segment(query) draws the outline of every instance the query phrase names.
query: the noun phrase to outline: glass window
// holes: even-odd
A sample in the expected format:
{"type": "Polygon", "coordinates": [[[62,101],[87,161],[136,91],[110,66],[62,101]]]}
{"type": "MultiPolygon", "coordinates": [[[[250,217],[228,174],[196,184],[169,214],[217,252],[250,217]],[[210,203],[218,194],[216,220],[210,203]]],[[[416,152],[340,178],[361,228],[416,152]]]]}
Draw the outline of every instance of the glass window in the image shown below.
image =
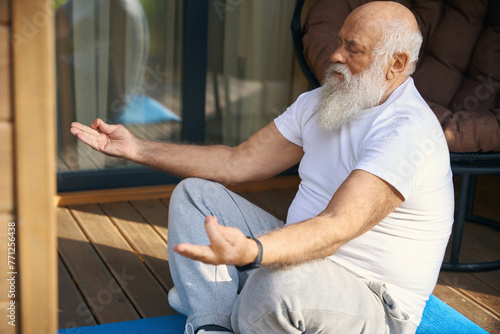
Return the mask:
{"type": "Polygon", "coordinates": [[[212,1],[209,10],[207,83],[206,108],[206,141],[212,143],[221,143],[232,146],[239,144],[283,112],[300,94],[308,89],[308,85],[295,60],[290,30],[290,24],[296,0],[255,0],[249,1],[235,0],[212,1]]]}
{"type": "Polygon", "coordinates": [[[163,180],[159,174],[149,174],[147,183],[142,179],[150,170],[125,160],[105,156],[94,151],[76,139],[69,131],[71,122],[76,121],[89,125],[97,116],[110,123],[122,123],[139,137],[152,140],[180,142],[190,139],[184,130],[204,132],[201,138],[207,144],[238,145],[256,131],[269,123],[302,93],[309,88],[295,60],[289,26],[296,0],[215,0],[204,3],[182,0],[54,0],[56,15],[57,112],[58,178],[60,191],[91,189],[172,182],[172,178],[163,180]],[[207,43],[206,54],[191,56],[190,64],[206,62],[206,71],[183,73],[184,45],[199,44],[197,39],[189,39],[185,29],[200,16],[208,19],[207,31],[196,31],[196,37],[207,43]],[[194,93],[196,101],[204,100],[205,110],[198,113],[183,108],[182,101],[187,105],[196,89],[188,89],[192,82],[205,84],[206,92],[201,87],[201,98],[194,93]],[[136,177],[136,184],[130,181],[136,177]]]}
{"type": "Polygon", "coordinates": [[[56,3],[56,35],[58,110],[58,171],[100,169],[131,165],[129,161],[104,156],[92,150],[72,136],[69,131],[71,122],[77,121],[87,125],[98,116],[107,122],[124,124],[136,135],[146,139],[176,141],[180,139],[181,113],[180,99],[182,24],[182,2],[157,0],[71,0],[56,3]]]}

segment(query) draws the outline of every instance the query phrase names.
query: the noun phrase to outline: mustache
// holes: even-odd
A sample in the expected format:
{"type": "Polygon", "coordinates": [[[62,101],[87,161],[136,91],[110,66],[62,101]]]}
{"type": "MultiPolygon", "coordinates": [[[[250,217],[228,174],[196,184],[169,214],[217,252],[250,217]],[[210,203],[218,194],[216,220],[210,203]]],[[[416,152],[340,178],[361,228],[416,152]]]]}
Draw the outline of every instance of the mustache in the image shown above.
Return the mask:
{"type": "Polygon", "coordinates": [[[344,65],[339,63],[332,63],[327,69],[326,73],[328,77],[333,76],[333,73],[336,72],[342,74],[344,78],[346,81],[350,81],[352,79],[352,75],[348,68],[344,65]]]}

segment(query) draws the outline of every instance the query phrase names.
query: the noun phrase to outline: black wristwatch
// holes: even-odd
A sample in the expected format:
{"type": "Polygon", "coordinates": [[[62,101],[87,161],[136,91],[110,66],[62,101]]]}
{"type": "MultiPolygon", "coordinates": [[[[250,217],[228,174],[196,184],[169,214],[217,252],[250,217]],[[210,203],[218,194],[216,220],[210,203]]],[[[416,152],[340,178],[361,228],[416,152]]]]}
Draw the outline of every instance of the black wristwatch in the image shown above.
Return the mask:
{"type": "Polygon", "coordinates": [[[242,272],[250,270],[259,268],[261,264],[263,252],[263,248],[261,242],[257,239],[252,237],[248,237],[248,238],[253,240],[257,243],[258,247],[258,253],[257,257],[255,261],[246,265],[240,266],[235,266],[238,271],[242,272]]]}

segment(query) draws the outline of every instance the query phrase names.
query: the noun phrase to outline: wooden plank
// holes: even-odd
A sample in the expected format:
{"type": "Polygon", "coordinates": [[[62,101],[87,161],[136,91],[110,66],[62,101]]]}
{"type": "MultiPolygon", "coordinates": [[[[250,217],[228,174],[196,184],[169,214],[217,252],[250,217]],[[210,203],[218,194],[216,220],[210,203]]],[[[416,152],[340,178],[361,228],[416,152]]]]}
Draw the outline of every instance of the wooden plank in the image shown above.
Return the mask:
{"type": "MultiPolygon", "coordinates": [[[[500,231],[496,230],[492,228],[481,224],[467,223],[465,226],[464,230],[467,233],[472,233],[478,237],[485,240],[489,240],[491,244],[498,248],[498,244],[496,241],[500,240],[500,231]]],[[[484,214],[485,210],[482,210],[480,212],[484,214]]],[[[500,226],[500,218],[498,222],[500,226]]],[[[486,214],[482,216],[487,216],[486,214]]],[[[478,207],[482,207],[478,205],[478,207]]]]}
{"type": "Polygon", "coordinates": [[[17,321],[16,323],[16,327],[11,325],[7,322],[11,320],[7,317],[9,314],[9,310],[6,308],[10,307],[10,305],[9,301],[0,301],[0,316],[2,320],[1,322],[0,320],[0,333],[5,334],[13,334],[17,333],[17,321]]]}
{"type": "Polygon", "coordinates": [[[279,194],[285,198],[291,203],[295,197],[296,194],[298,190],[298,188],[293,187],[295,188],[281,189],[276,190],[278,194],[279,194]]]}
{"type": "MultiPolygon", "coordinates": [[[[140,319],[139,315],[121,288],[136,278],[131,273],[125,270],[119,272],[116,279],[112,275],[95,250],[70,213],[68,209],[64,208],[57,209],[58,217],[58,242],[60,255],[72,277],[74,277],[76,283],[92,313],[98,323],[105,323],[116,322],[140,319]]],[[[89,316],[82,321],[90,323],[94,322],[89,316]]]]}
{"type": "Polygon", "coordinates": [[[18,245],[19,253],[19,287],[22,292],[19,303],[23,306],[19,325],[24,334],[37,333],[54,333],[58,327],[57,314],[58,308],[57,287],[56,216],[54,202],[56,190],[55,160],[56,162],[55,117],[55,38],[52,14],[53,0],[17,0],[11,2],[12,41],[13,115],[15,122],[15,149],[16,201],[19,241],[18,245]],[[29,22],[35,27],[29,34],[26,27],[29,22]]]}
{"type": "Polygon", "coordinates": [[[137,255],[134,250],[118,231],[111,221],[97,205],[84,205],[80,206],[75,206],[70,208],[72,213],[85,233],[93,244],[97,251],[106,263],[111,272],[117,277],[124,271],[135,278],[124,282],[119,279],[118,280],[124,288],[125,292],[137,311],[143,318],[159,316],[171,314],[171,310],[168,305],[167,300],[167,293],[137,255]]]}
{"type": "MultiPolygon", "coordinates": [[[[469,318],[476,317],[478,324],[492,333],[500,333],[500,320],[499,316],[500,310],[500,287],[498,283],[500,279],[500,271],[469,273],[440,272],[440,282],[453,288],[459,297],[455,294],[445,294],[439,297],[455,308],[465,304],[473,305],[458,310],[469,318]]],[[[500,253],[498,247],[500,232],[478,224],[466,223],[463,236],[460,262],[478,262],[500,260],[500,253]]],[[[478,180],[474,213],[497,220],[500,219],[498,187],[498,176],[479,176],[478,180]]]]}
{"type": "MultiPolygon", "coordinates": [[[[476,188],[476,193],[474,209],[474,214],[497,221],[500,227],[500,199],[498,190],[500,189],[500,175],[479,175],[476,188]]],[[[492,233],[496,233],[497,237],[497,241],[500,234],[500,232],[489,228],[487,230],[492,233]]]]}
{"type": "Polygon", "coordinates": [[[160,198],[159,200],[168,208],[170,204],[170,197],[166,198],[160,198]]]}
{"type": "MultiPolygon", "coordinates": [[[[10,285],[9,281],[6,280],[11,276],[7,273],[12,271],[8,267],[8,247],[9,249],[8,240],[8,223],[14,221],[14,217],[10,214],[4,213],[0,213],[0,289],[0,316],[2,320],[0,322],[0,333],[11,334],[15,333],[18,323],[17,321],[18,315],[16,315],[15,321],[16,326],[8,325],[11,320],[9,317],[11,311],[6,308],[10,306],[10,301],[11,299],[9,295],[10,285]]],[[[16,308],[16,313],[18,314],[18,308],[16,308]]]]}
{"type": "MultiPolygon", "coordinates": [[[[467,273],[441,272],[439,281],[454,288],[462,297],[464,301],[471,302],[476,306],[476,310],[465,309],[461,312],[470,318],[469,312],[482,313],[485,320],[479,323],[484,329],[492,328],[490,333],[498,333],[500,324],[500,287],[498,283],[500,279],[500,270],[487,272],[467,273]]],[[[464,230],[460,261],[473,263],[487,261],[500,260],[500,254],[498,243],[500,232],[482,225],[466,222],[464,230]]],[[[499,219],[498,206],[498,193],[495,187],[495,177],[489,176],[479,176],[474,213],[494,219],[499,219]],[[489,182],[485,185],[485,177],[489,182]]],[[[448,302],[449,295],[441,296],[444,301],[448,302]]],[[[447,254],[449,255],[449,248],[447,254]]]]}
{"type": "MultiPolygon", "coordinates": [[[[498,301],[493,303],[490,306],[493,311],[494,308],[494,313],[500,317],[500,303],[497,298],[500,296],[500,284],[499,286],[500,278],[500,273],[499,269],[494,271],[488,271],[471,273],[472,276],[483,284],[495,290],[494,295],[494,299],[498,301]]],[[[474,257],[469,258],[467,252],[464,252],[464,259],[467,261],[474,261],[478,259],[474,257]]]]}
{"type": "Polygon", "coordinates": [[[439,281],[434,290],[433,294],[450,306],[487,331],[491,333],[498,333],[500,330],[500,322],[491,314],[484,310],[477,304],[473,301],[467,298],[455,289],[446,285],[444,282],[439,281]]]}
{"type": "Polygon", "coordinates": [[[0,0],[0,24],[5,24],[9,22],[10,18],[10,7],[9,5],[10,1],[8,0],[0,0]]]}
{"type": "Polygon", "coordinates": [[[239,192],[238,194],[247,200],[260,208],[265,211],[269,211],[270,209],[270,208],[262,203],[263,202],[259,200],[257,196],[253,196],[249,193],[251,192],[242,192],[244,193],[239,192]]]}
{"type": "MultiPolygon", "coordinates": [[[[57,206],[67,206],[85,204],[105,203],[114,202],[164,198],[169,198],[176,185],[172,185],[150,186],[100,190],[90,191],[73,192],[59,193],[55,199],[57,206]]],[[[231,190],[237,192],[246,192],[270,189],[284,189],[298,186],[299,180],[298,176],[280,176],[269,180],[245,183],[237,186],[228,187],[231,190]]]]}
{"type": "Polygon", "coordinates": [[[484,202],[484,204],[492,204],[488,206],[490,206],[500,212],[500,208],[498,205],[498,190],[500,187],[500,175],[479,175],[477,179],[476,190],[477,190],[476,199],[477,200],[484,202]]]}
{"type": "Polygon", "coordinates": [[[481,258],[485,261],[493,261],[500,260],[500,248],[498,245],[498,239],[490,242],[470,232],[471,230],[480,228],[483,226],[470,226],[475,224],[466,223],[464,228],[464,232],[462,238],[462,248],[467,250],[481,258]]]}
{"type": "Polygon", "coordinates": [[[253,198],[260,202],[267,210],[269,212],[281,220],[285,221],[288,211],[290,205],[290,201],[285,198],[281,196],[276,192],[271,190],[265,190],[263,191],[250,192],[246,194],[251,198],[253,198]]]}
{"type": "Polygon", "coordinates": [[[88,191],[60,193],[56,199],[57,206],[66,206],[86,204],[104,203],[113,202],[132,200],[150,199],[155,198],[170,197],[175,185],[166,185],[162,186],[157,186],[137,187],[88,191]]]}
{"type": "Polygon", "coordinates": [[[500,231],[489,227],[485,225],[474,223],[466,223],[464,227],[464,233],[471,234],[475,236],[474,240],[482,243],[486,243],[493,249],[493,253],[500,253],[500,246],[498,242],[500,239],[500,231]]]}
{"type": "Polygon", "coordinates": [[[237,192],[252,192],[264,190],[275,189],[273,190],[282,189],[286,189],[292,187],[297,187],[300,182],[300,178],[296,175],[292,175],[288,176],[280,176],[272,178],[271,179],[257,182],[252,182],[244,183],[240,185],[227,187],[232,191],[237,192]]]}
{"type": "Polygon", "coordinates": [[[9,297],[7,292],[9,287],[7,280],[8,277],[7,272],[12,271],[8,269],[8,243],[9,223],[14,222],[15,224],[14,218],[11,214],[7,213],[0,213],[0,269],[0,300],[5,300],[9,297]]]}
{"type": "Polygon", "coordinates": [[[168,239],[168,200],[163,201],[161,200],[139,200],[137,201],[132,201],[131,203],[134,207],[141,215],[155,230],[163,239],[166,243],[168,239]]]}
{"type": "MultiPolygon", "coordinates": [[[[167,292],[173,285],[170,270],[169,271],[167,243],[155,230],[152,226],[148,224],[130,204],[126,202],[118,202],[116,203],[109,203],[100,205],[104,211],[118,228],[151,271],[167,292]]],[[[163,219],[166,225],[168,215],[164,215],[163,219]]],[[[172,309],[170,314],[176,314],[172,309]]]]}
{"type": "MultiPolygon", "coordinates": [[[[500,223],[500,208],[489,204],[486,205],[481,202],[476,201],[474,209],[474,214],[478,216],[498,222],[499,225],[500,223]]],[[[500,206],[499,203],[496,203],[496,206],[500,206]]]]}
{"type": "Polygon", "coordinates": [[[14,166],[12,128],[13,127],[11,123],[4,122],[0,122],[0,176],[0,212],[12,212],[14,209],[14,166]]]}
{"type": "MultiPolygon", "coordinates": [[[[500,260],[500,248],[497,241],[500,240],[500,232],[486,226],[469,222],[466,222],[464,226],[464,232],[462,236],[461,255],[459,262],[465,263],[467,261],[462,258],[462,254],[465,250],[476,255],[477,258],[471,262],[478,262],[495,261],[500,260]]],[[[451,247],[453,238],[453,234],[452,236],[446,250],[445,256],[445,260],[449,262],[451,251],[451,247]]]]}
{"type": "Polygon", "coordinates": [[[440,282],[454,288],[469,300],[473,301],[477,304],[479,308],[492,314],[493,317],[500,321],[500,317],[498,313],[498,307],[500,304],[498,293],[496,290],[486,285],[471,274],[466,273],[462,275],[457,275],[451,272],[444,272],[440,274],[440,282]]]}
{"type": "MultiPolygon", "coordinates": [[[[496,270],[492,271],[474,272],[469,274],[473,276],[484,284],[496,290],[496,295],[500,297],[500,270],[496,270]]],[[[480,262],[485,260],[464,249],[461,254],[463,262],[480,262]]],[[[498,312],[500,316],[500,302],[496,307],[498,312]]]]}
{"type": "Polygon", "coordinates": [[[59,257],[58,266],[59,288],[59,311],[58,315],[59,325],[59,329],[73,328],[76,327],[96,325],[97,324],[91,312],[80,293],[73,282],[63,262],[59,257]]]}
{"type": "MultiPolygon", "coordinates": [[[[470,297],[483,307],[487,309],[500,320],[500,270],[496,270],[492,271],[488,271],[469,273],[456,273],[456,276],[460,275],[456,280],[457,287],[466,290],[470,297]],[[471,280],[464,278],[466,275],[472,276],[471,280]]],[[[476,262],[481,260],[465,250],[464,250],[462,258],[468,262],[476,262]]]]}
{"type": "MultiPolygon", "coordinates": [[[[11,113],[11,78],[10,80],[11,70],[10,50],[9,35],[10,31],[8,26],[0,26],[0,121],[11,121],[12,118],[11,113]]],[[[1,7],[0,10],[1,13],[1,7]]]]}

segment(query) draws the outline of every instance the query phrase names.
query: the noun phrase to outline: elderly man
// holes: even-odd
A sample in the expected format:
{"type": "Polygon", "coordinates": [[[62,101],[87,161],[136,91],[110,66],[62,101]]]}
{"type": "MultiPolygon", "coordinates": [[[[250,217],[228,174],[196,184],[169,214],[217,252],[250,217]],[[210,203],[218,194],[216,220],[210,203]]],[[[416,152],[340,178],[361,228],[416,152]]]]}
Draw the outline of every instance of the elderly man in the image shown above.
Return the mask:
{"type": "Polygon", "coordinates": [[[173,302],[189,317],[185,330],[200,333],[414,333],[420,321],[425,304],[435,285],[452,225],[453,193],[447,146],[439,123],[416,89],[410,76],[414,69],[422,39],[415,18],[407,8],[394,2],[372,2],[356,9],[348,17],[336,36],[338,48],[331,56],[331,65],[322,88],[304,94],[277,119],[237,147],[181,145],[146,141],[136,138],[121,125],[109,125],[97,118],[90,128],[74,122],[71,132],[83,141],[103,153],[127,158],[187,179],[179,184],[171,199],[169,223],[169,260],[176,290],[173,302]],[[269,178],[299,162],[300,188],[289,210],[286,225],[220,185],[269,178]]]}

